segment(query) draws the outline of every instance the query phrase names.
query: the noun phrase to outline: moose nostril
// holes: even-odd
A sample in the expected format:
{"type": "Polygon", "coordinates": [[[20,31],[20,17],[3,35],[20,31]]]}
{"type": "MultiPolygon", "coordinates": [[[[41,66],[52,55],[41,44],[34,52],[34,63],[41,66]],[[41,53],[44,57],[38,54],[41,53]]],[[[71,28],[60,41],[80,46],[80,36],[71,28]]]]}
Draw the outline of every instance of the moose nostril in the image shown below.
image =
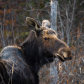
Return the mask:
{"type": "Polygon", "coordinates": [[[62,52],[62,54],[64,57],[65,58],[69,57],[68,56],[66,52],[62,52]]]}
{"type": "Polygon", "coordinates": [[[59,49],[58,53],[60,53],[60,55],[61,55],[65,58],[63,59],[71,60],[72,59],[72,55],[70,49],[68,48],[61,48],[62,49],[59,49]]]}

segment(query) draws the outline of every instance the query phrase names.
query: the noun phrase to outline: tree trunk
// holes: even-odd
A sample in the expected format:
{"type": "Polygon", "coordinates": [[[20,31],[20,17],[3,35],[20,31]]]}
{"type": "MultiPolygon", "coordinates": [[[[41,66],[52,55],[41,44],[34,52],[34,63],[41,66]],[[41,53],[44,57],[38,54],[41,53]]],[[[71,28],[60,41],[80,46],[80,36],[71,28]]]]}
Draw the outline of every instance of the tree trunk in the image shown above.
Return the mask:
{"type": "MultiPolygon", "coordinates": [[[[58,1],[53,0],[55,1],[53,1],[51,0],[51,29],[54,29],[57,33],[57,9],[58,1]]],[[[56,84],[58,75],[57,72],[58,74],[57,67],[55,64],[56,64],[56,59],[52,64],[51,62],[50,69],[50,75],[51,77],[50,84],[56,84]]]]}
{"type": "Polygon", "coordinates": [[[51,28],[55,30],[56,30],[57,33],[57,7],[58,1],[55,1],[51,0],[51,28]]]}

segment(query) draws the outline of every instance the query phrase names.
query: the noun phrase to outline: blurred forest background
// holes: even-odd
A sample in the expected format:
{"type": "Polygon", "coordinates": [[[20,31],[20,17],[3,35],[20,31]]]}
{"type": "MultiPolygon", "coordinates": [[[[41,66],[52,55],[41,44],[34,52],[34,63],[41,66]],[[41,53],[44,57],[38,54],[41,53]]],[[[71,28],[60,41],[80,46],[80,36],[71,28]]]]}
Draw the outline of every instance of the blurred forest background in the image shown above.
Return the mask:
{"type": "MultiPolygon", "coordinates": [[[[59,60],[54,61],[56,69],[54,75],[51,76],[50,73],[50,65],[46,65],[40,70],[38,74],[39,74],[40,78],[40,84],[84,84],[84,0],[58,0],[57,21],[57,28],[58,38],[59,38],[67,43],[70,47],[72,51],[73,57],[74,58],[70,61],[67,61],[63,63],[60,63],[59,60]]],[[[8,45],[17,45],[24,41],[25,38],[27,38],[30,29],[27,27],[26,22],[26,17],[31,17],[35,19],[35,20],[41,24],[42,22],[42,20],[47,19],[50,21],[51,9],[50,4],[50,0],[0,0],[0,52],[2,48],[8,45]]]]}

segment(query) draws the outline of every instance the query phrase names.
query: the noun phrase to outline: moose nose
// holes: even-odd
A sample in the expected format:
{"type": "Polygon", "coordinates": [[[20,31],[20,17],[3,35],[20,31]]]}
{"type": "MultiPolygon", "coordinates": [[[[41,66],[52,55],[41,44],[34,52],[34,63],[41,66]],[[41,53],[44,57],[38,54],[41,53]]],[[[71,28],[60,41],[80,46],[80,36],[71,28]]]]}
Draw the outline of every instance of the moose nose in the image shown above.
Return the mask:
{"type": "Polygon", "coordinates": [[[57,52],[62,56],[64,56],[62,57],[66,60],[71,60],[72,58],[71,50],[68,48],[62,48],[57,52]]]}

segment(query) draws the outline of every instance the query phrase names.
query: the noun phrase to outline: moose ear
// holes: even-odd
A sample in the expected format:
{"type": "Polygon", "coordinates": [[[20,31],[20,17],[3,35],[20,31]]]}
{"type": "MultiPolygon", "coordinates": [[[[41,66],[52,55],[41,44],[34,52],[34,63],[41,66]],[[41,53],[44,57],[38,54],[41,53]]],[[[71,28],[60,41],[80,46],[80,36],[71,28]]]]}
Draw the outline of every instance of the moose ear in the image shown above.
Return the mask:
{"type": "Polygon", "coordinates": [[[26,17],[26,21],[28,28],[35,30],[42,30],[42,28],[41,28],[39,23],[37,23],[35,19],[28,17],[26,17]]]}

